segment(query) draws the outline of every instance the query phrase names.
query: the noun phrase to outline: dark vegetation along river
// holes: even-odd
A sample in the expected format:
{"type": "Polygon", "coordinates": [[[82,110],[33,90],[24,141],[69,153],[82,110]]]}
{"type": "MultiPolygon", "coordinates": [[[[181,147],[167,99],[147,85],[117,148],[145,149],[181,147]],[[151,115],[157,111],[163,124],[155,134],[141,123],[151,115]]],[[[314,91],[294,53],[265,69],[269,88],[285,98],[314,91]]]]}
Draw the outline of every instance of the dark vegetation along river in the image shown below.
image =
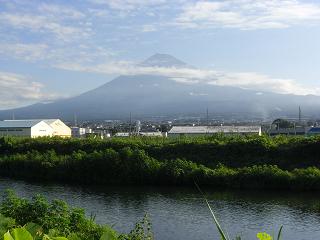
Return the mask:
{"type": "MultiPolygon", "coordinates": [[[[8,188],[14,189],[19,196],[30,198],[36,193],[40,193],[49,199],[59,198],[64,200],[71,205],[84,208],[88,215],[96,214],[96,222],[113,225],[115,229],[121,232],[129,232],[134,226],[135,222],[139,221],[145,213],[149,213],[153,227],[154,234],[156,240],[173,240],[220,239],[203,200],[196,190],[192,188],[136,187],[101,187],[97,188],[68,186],[62,185],[28,183],[24,182],[5,179],[0,179],[0,192],[8,188]]],[[[265,191],[261,192],[247,191],[217,192],[206,190],[209,199],[223,226],[232,237],[239,234],[247,240],[256,240],[255,234],[260,231],[275,232],[283,225],[283,239],[294,240],[313,240],[320,239],[320,196],[314,193],[297,193],[265,191]]]]}
{"type": "Polygon", "coordinates": [[[246,240],[255,240],[257,232],[276,233],[283,224],[283,240],[309,240],[320,239],[320,158],[320,138],[288,137],[283,136],[272,138],[265,136],[236,136],[230,137],[219,135],[213,137],[168,139],[136,138],[104,140],[84,139],[86,140],[50,138],[34,139],[0,138],[0,192],[8,188],[14,189],[19,196],[30,197],[37,193],[41,193],[50,200],[55,198],[64,200],[72,206],[83,207],[89,215],[94,214],[98,223],[111,225],[120,232],[129,232],[145,213],[150,214],[156,240],[171,240],[220,239],[209,212],[201,196],[196,190],[194,182],[198,183],[205,191],[222,225],[232,238],[238,234],[246,240]],[[29,183],[36,182],[43,184],[29,183]]]}

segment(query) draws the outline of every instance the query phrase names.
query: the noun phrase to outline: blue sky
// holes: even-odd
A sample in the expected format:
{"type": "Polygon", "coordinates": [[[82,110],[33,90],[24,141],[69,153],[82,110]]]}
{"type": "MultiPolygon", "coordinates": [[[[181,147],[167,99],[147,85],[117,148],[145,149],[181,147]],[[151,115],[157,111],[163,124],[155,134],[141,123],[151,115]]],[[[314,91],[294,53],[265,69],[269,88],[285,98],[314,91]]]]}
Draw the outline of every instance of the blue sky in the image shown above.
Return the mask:
{"type": "Polygon", "coordinates": [[[320,61],[320,0],[214,0],[210,1],[174,0],[72,0],[65,1],[0,0],[0,109],[22,106],[32,103],[73,96],[94,88],[121,74],[149,74],[164,75],[190,83],[204,82],[210,84],[234,86],[261,91],[270,91],[282,93],[307,94],[320,94],[320,69],[317,65],[320,61]],[[161,67],[147,68],[137,64],[155,53],[167,53],[198,68],[165,68],[161,67]]]}

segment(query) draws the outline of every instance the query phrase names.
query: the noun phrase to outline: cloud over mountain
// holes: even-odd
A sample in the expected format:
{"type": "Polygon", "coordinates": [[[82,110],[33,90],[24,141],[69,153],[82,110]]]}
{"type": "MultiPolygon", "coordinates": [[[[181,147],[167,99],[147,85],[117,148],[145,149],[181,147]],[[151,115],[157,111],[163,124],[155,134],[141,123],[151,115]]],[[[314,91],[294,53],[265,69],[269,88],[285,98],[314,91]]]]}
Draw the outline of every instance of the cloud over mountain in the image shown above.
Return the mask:
{"type": "Polygon", "coordinates": [[[156,54],[142,63],[138,64],[126,61],[112,62],[105,63],[92,66],[88,65],[83,65],[75,63],[67,63],[59,65],[57,67],[68,70],[108,74],[125,75],[151,75],[167,77],[175,81],[192,84],[203,83],[222,86],[230,86],[259,91],[266,91],[285,94],[289,94],[306,95],[311,94],[316,95],[320,95],[320,87],[312,87],[304,86],[292,79],[278,78],[271,77],[267,75],[253,72],[228,72],[216,70],[204,69],[199,69],[192,67],[181,61],[167,54],[156,54]]]}

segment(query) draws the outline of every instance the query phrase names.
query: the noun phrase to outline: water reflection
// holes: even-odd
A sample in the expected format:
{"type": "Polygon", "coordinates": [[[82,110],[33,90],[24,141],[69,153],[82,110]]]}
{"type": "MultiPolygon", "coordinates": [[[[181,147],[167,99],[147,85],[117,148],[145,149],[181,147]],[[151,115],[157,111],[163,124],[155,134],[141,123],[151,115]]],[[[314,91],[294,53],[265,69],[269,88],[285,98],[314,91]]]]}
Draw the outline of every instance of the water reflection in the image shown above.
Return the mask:
{"type": "MultiPolygon", "coordinates": [[[[154,229],[156,240],[183,239],[187,240],[202,239],[219,239],[215,228],[210,217],[208,210],[200,196],[195,189],[182,188],[126,187],[79,187],[63,185],[29,183],[4,179],[0,179],[0,191],[12,187],[20,196],[30,197],[39,192],[50,199],[58,198],[66,201],[71,205],[85,208],[88,214],[95,214],[98,222],[114,225],[117,230],[127,232],[134,227],[135,222],[141,219],[146,212],[150,214],[154,229]]],[[[234,191],[224,192],[205,189],[209,200],[222,224],[232,237],[239,233],[245,239],[251,240],[256,239],[255,234],[261,230],[270,232],[277,231],[282,224],[284,228],[284,239],[296,239],[301,240],[320,239],[319,193],[301,193],[258,191],[234,191]]]]}

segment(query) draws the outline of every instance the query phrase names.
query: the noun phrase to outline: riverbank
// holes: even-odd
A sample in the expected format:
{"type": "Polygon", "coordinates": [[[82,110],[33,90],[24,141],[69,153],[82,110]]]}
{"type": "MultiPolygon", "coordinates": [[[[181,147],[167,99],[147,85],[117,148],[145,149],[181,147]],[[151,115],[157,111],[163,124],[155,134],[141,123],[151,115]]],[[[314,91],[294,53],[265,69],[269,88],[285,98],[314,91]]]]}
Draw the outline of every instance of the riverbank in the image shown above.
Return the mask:
{"type": "Polygon", "coordinates": [[[282,189],[315,190],[320,189],[320,138],[284,137],[271,138],[266,136],[238,136],[230,137],[218,135],[212,137],[200,138],[164,139],[136,138],[104,140],[80,139],[56,139],[52,138],[30,139],[0,138],[0,176],[6,177],[40,181],[60,182],[84,184],[137,185],[176,185],[193,186],[196,181],[199,185],[217,188],[252,189],[282,189]]]}

